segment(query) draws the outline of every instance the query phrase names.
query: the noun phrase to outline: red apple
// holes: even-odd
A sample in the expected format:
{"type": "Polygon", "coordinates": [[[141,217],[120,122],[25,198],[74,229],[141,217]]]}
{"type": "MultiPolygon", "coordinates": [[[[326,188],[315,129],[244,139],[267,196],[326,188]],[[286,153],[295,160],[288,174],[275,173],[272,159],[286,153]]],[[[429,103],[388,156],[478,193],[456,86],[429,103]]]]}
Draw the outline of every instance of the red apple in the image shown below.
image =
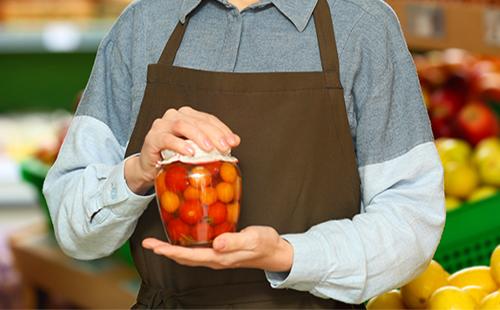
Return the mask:
{"type": "Polygon", "coordinates": [[[477,86],[477,91],[480,98],[486,101],[491,101],[500,102],[500,73],[485,73],[479,78],[477,86]]]}
{"type": "Polygon", "coordinates": [[[455,128],[453,122],[449,120],[445,120],[441,118],[431,118],[431,125],[433,134],[435,138],[435,139],[445,137],[455,137],[457,136],[455,128]]]}
{"type": "Polygon", "coordinates": [[[498,135],[499,131],[499,126],[498,121],[494,113],[487,106],[480,102],[474,102],[466,105],[460,112],[457,119],[457,124],[462,136],[472,144],[475,145],[485,138],[498,135]]]}
{"type": "Polygon", "coordinates": [[[430,98],[430,113],[431,119],[438,118],[436,119],[450,120],[456,117],[464,103],[464,98],[457,92],[453,91],[449,89],[439,89],[432,94],[430,98]]]}

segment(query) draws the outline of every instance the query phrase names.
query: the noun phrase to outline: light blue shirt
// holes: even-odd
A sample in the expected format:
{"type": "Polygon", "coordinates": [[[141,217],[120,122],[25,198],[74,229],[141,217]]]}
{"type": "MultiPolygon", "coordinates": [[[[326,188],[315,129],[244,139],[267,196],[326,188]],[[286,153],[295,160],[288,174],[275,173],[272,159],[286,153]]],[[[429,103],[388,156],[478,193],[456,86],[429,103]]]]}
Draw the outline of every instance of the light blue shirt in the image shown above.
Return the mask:
{"type": "MultiPolygon", "coordinates": [[[[440,239],[445,218],[442,169],[434,145],[413,62],[402,35],[398,21],[392,10],[382,0],[329,0],[339,54],[341,83],[344,89],[346,107],[361,178],[362,202],[359,215],[350,220],[334,220],[322,223],[301,234],[283,235],[294,247],[293,267],[289,273],[266,273],[269,282],[275,289],[288,288],[306,291],[323,298],[332,298],[351,303],[359,303],[379,293],[402,285],[423,270],[432,257],[440,239]]],[[[247,72],[320,71],[321,67],[314,22],[311,16],[317,0],[264,0],[240,12],[225,0],[157,0],[139,0],[127,8],[101,43],[90,79],[57,161],[50,171],[44,186],[58,242],[67,254],[82,259],[91,259],[109,255],[130,237],[139,218],[154,196],[139,196],[130,191],[124,179],[124,155],[142,100],[146,83],[147,64],[156,62],[175,25],[189,13],[194,12],[173,65],[211,71],[247,72]]]]}

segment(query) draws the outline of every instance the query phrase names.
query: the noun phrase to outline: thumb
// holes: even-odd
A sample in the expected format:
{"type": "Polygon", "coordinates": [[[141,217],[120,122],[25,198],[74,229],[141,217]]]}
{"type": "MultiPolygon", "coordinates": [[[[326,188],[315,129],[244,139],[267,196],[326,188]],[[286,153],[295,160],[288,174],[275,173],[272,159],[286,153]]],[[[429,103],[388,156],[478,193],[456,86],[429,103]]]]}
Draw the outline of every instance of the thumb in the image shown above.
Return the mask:
{"type": "Polygon", "coordinates": [[[213,242],[213,249],[219,252],[230,252],[242,250],[246,249],[246,244],[247,246],[248,240],[247,235],[243,232],[236,233],[224,233],[215,238],[213,242]]]}

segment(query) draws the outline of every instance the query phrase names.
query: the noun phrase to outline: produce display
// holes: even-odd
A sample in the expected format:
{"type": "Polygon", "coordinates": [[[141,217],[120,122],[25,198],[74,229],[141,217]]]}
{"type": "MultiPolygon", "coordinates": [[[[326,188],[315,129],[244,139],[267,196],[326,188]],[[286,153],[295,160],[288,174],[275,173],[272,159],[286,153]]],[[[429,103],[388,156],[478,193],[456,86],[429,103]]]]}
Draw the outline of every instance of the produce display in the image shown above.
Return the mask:
{"type": "Polygon", "coordinates": [[[235,163],[216,161],[203,164],[191,164],[176,162],[164,166],[155,181],[155,186],[160,213],[169,241],[173,244],[188,246],[210,245],[214,238],[223,233],[235,231],[240,212],[241,176],[238,168],[235,163]]]}
{"type": "Polygon", "coordinates": [[[432,52],[425,55],[414,56],[416,65],[435,138],[445,137],[462,138],[474,146],[484,139],[490,137],[498,136],[500,129],[498,117],[494,111],[500,112],[500,58],[492,57],[476,57],[463,50],[455,49],[451,49],[441,52],[432,52]]]}
{"type": "Polygon", "coordinates": [[[420,309],[443,310],[487,310],[500,309],[500,244],[492,253],[490,261],[490,266],[478,266],[466,268],[450,275],[439,263],[433,260],[424,272],[407,284],[398,290],[393,290],[373,298],[367,303],[367,309],[420,309]]]}
{"type": "Polygon", "coordinates": [[[498,137],[500,130],[500,123],[497,113],[500,113],[500,58],[494,57],[479,57],[459,49],[450,49],[443,51],[436,51],[423,55],[414,56],[420,80],[425,101],[428,110],[433,132],[436,139],[436,144],[445,172],[446,207],[449,211],[461,205],[463,201],[477,201],[496,194],[500,185],[500,141],[498,137]]]}
{"type": "Polygon", "coordinates": [[[473,202],[490,197],[499,193],[500,183],[500,138],[492,137],[482,140],[474,149],[467,141],[453,138],[440,138],[436,140],[436,146],[442,162],[444,170],[444,185],[446,197],[446,207],[448,211],[452,210],[460,206],[463,201],[473,202]]]}

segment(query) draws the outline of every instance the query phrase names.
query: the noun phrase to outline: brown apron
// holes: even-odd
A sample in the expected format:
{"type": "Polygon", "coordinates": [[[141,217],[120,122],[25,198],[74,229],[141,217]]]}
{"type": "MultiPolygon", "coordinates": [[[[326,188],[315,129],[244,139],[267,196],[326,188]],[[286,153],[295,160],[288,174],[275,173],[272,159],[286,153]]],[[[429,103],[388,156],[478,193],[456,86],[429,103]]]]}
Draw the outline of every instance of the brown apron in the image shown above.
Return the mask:
{"type": "MultiPolygon", "coordinates": [[[[149,65],[147,85],[144,98],[126,154],[129,155],[140,152],[145,136],[156,118],[161,118],[167,109],[189,105],[195,109],[215,115],[241,137],[241,145],[232,152],[239,159],[243,178],[243,197],[239,229],[251,225],[265,225],[274,227],[280,234],[305,232],[312,226],[329,220],[351,218],[360,211],[360,181],[339,76],[339,66],[331,16],[326,0],[320,0],[314,12],[314,16],[323,72],[251,73],[227,73],[202,71],[173,66],[175,56],[182,40],[187,24],[178,24],[166,45],[158,64],[149,65]]],[[[189,307],[244,308],[349,308],[354,307],[334,300],[318,298],[309,293],[288,289],[271,289],[263,270],[249,269],[213,270],[201,267],[185,267],[141,247],[142,239],[150,237],[166,240],[156,203],[152,202],[140,218],[130,242],[135,264],[143,280],[135,308],[184,308],[189,307]]]]}

